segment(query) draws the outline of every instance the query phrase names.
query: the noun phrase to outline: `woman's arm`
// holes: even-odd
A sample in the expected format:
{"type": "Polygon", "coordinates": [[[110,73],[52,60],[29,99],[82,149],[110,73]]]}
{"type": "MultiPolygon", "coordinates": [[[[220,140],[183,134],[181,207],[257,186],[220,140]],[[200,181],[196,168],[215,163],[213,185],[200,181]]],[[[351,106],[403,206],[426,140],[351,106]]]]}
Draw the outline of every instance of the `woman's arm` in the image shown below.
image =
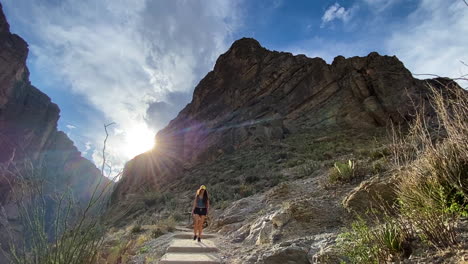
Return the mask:
{"type": "Polygon", "coordinates": [[[196,204],[197,195],[195,195],[195,199],[193,201],[192,214],[194,214],[194,212],[196,204]]]}

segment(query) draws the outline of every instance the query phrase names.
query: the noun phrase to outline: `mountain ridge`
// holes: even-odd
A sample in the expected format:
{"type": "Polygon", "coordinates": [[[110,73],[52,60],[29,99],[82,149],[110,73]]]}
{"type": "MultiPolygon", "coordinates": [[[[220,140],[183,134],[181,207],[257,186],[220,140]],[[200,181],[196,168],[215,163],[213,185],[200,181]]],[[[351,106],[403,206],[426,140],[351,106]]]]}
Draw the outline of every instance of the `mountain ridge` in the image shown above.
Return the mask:
{"type": "Polygon", "coordinates": [[[320,58],[309,58],[304,55],[296,55],[286,52],[270,51],[260,45],[259,41],[249,38],[243,38],[234,42],[228,50],[218,58],[214,67],[195,87],[192,101],[164,128],[156,134],[157,147],[151,151],[140,155],[128,163],[114,197],[122,196],[133,188],[131,183],[144,183],[153,182],[156,189],[170,179],[179,177],[183,173],[183,169],[211,161],[224,154],[233,152],[242,147],[257,144],[269,144],[284,138],[299,131],[332,127],[339,131],[343,126],[363,129],[386,126],[392,123],[404,123],[411,119],[416,107],[426,108],[427,114],[433,113],[427,103],[429,92],[426,86],[427,81],[438,87],[450,81],[444,79],[422,80],[415,79],[396,56],[382,56],[375,52],[363,57],[346,58],[337,55],[330,65],[320,58]],[[138,167],[146,167],[140,171],[138,167]]]}

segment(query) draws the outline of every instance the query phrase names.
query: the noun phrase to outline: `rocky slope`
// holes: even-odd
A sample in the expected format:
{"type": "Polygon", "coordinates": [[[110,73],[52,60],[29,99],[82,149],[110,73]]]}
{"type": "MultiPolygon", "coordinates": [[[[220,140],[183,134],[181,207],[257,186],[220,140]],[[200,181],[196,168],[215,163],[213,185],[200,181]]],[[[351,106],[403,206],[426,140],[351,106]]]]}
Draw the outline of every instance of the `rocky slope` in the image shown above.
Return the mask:
{"type": "MultiPolygon", "coordinates": [[[[195,89],[193,99],[168,126],[157,134],[157,147],[153,150],[138,156],[126,164],[123,177],[113,194],[113,202],[119,208],[109,215],[115,217],[114,224],[132,230],[132,225],[155,225],[166,219],[180,223],[186,223],[194,192],[202,184],[208,186],[212,207],[208,220],[210,231],[220,233],[218,244],[222,252],[223,263],[339,263],[336,250],[337,237],[354,219],[355,214],[364,215],[371,208],[378,206],[377,200],[381,198],[391,203],[395,199],[391,141],[388,136],[390,124],[406,124],[414,118],[415,109],[423,111],[429,121],[434,120],[435,112],[431,107],[429,83],[442,92],[460,88],[449,79],[416,80],[397,58],[372,53],[365,57],[344,58],[338,55],[330,65],[321,59],[266,50],[254,39],[242,39],[235,42],[227,52],[219,57],[213,70],[202,79],[195,89]],[[334,163],[352,161],[355,165],[352,179],[333,179],[334,163]]],[[[146,263],[141,259],[159,259],[167,246],[167,236],[150,238],[147,231],[147,244],[135,247],[129,257],[136,263],[146,263]]],[[[432,260],[427,248],[417,248],[407,263],[432,260]]],[[[456,260],[468,250],[464,249],[450,258],[456,260]]],[[[457,232],[467,234],[467,226],[461,226],[457,232]]],[[[128,243],[138,240],[128,235],[128,243]]]]}
{"type": "MultiPolygon", "coordinates": [[[[58,190],[71,189],[79,201],[89,199],[91,187],[101,178],[100,172],[93,163],[83,158],[71,140],[62,132],[57,130],[60,109],[48,96],[30,84],[26,60],[28,53],[28,44],[20,37],[9,32],[9,25],[4,15],[0,3],[0,159],[0,205],[5,208],[11,222],[15,222],[18,216],[14,205],[12,205],[12,191],[18,180],[19,167],[24,178],[34,178],[41,182],[45,182],[44,186],[46,195],[58,190]],[[24,166],[34,169],[21,170],[24,166]]],[[[101,179],[104,184],[107,179],[101,179]]]]}
{"type": "Polygon", "coordinates": [[[219,57],[213,70],[202,79],[195,89],[192,102],[187,105],[169,125],[158,133],[156,150],[138,156],[128,164],[114,197],[120,197],[136,191],[134,183],[148,183],[147,187],[155,189],[168,180],[168,174],[174,179],[183,174],[182,168],[190,168],[197,164],[211,161],[224,154],[231,153],[240,148],[257,144],[270,144],[300,131],[334,127],[338,130],[348,127],[362,129],[383,127],[391,122],[398,123],[410,118],[415,106],[424,104],[427,92],[426,82],[438,83],[433,80],[422,81],[413,78],[411,74],[397,58],[371,53],[365,57],[345,58],[341,56],[336,57],[331,65],[319,58],[308,58],[303,55],[294,56],[290,53],[270,51],[262,47],[256,40],[244,38],[235,42],[227,52],[219,57]],[[144,171],[134,171],[134,167],[146,167],[144,171]]]}

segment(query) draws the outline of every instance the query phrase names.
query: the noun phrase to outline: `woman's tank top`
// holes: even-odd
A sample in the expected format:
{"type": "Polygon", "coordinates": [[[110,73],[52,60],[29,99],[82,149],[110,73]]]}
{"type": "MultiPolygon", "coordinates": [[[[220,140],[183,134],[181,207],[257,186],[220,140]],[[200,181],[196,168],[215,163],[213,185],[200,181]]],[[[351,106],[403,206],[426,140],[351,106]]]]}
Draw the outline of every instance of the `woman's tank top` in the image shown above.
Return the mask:
{"type": "Polygon", "coordinates": [[[200,208],[206,208],[206,205],[203,199],[203,196],[201,199],[198,195],[197,198],[197,207],[200,208]]]}

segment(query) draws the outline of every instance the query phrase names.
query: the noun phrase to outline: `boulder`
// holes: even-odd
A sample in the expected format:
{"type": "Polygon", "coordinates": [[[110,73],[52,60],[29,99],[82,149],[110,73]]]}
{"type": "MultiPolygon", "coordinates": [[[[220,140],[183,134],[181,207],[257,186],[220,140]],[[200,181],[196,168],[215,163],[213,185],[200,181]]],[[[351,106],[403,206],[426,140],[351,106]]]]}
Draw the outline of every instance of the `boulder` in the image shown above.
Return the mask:
{"type": "Polygon", "coordinates": [[[371,209],[381,209],[383,205],[386,207],[391,205],[395,202],[396,198],[395,187],[395,179],[391,177],[384,178],[378,177],[373,178],[363,182],[357,187],[349,193],[343,201],[343,207],[349,212],[355,213],[362,216],[366,214],[371,209]]]}

